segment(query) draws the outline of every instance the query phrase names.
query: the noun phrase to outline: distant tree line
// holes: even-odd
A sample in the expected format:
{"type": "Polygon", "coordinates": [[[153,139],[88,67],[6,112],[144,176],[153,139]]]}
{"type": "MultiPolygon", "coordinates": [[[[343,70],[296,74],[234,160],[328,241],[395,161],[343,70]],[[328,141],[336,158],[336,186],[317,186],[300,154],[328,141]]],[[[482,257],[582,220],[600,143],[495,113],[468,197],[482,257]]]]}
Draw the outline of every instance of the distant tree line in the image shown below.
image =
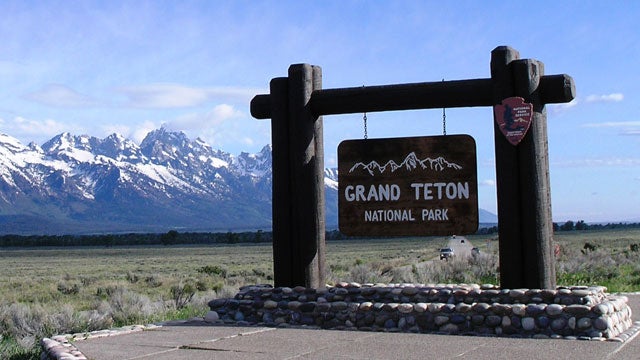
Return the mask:
{"type": "MultiPolygon", "coordinates": [[[[563,223],[553,223],[553,228],[554,232],[565,231],[599,230],[603,230],[633,228],[640,228],[640,223],[623,223],[589,224],[582,220],[577,221],[575,222],[570,220],[563,223]]],[[[498,225],[479,228],[476,234],[485,235],[498,233],[498,225]]]]}
{"type": "MultiPolygon", "coordinates": [[[[82,235],[4,235],[0,236],[0,247],[50,247],[85,246],[100,246],[109,247],[113,246],[184,245],[232,244],[263,243],[271,243],[273,239],[272,232],[262,230],[242,232],[201,233],[193,232],[186,232],[182,233],[175,230],[171,230],[166,233],[138,233],[116,234],[82,235]]],[[[634,228],[640,228],[640,223],[622,223],[588,224],[581,220],[576,222],[570,221],[561,224],[553,223],[554,232],[565,231],[600,230],[634,228]]],[[[339,230],[328,230],[325,237],[327,241],[363,238],[344,235],[339,230]]],[[[482,227],[476,233],[482,235],[498,234],[498,225],[487,227],[482,227]]]]}
{"type": "Polygon", "coordinates": [[[251,243],[270,243],[272,239],[272,233],[260,230],[252,232],[201,233],[189,232],[181,233],[175,230],[171,230],[166,233],[159,234],[147,233],[108,234],[92,235],[6,235],[0,236],[0,247],[48,247],[87,246],[102,246],[106,247],[117,246],[180,245],[191,245],[251,243]]]}
{"type": "Polygon", "coordinates": [[[554,223],[554,231],[569,231],[592,230],[622,229],[640,228],[640,223],[617,223],[595,224],[588,224],[581,220],[576,222],[569,220],[562,224],[554,223]]]}
{"type": "MultiPolygon", "coordinates": [[[[577,221],[575,222],[570,220],[563,223],[553,223],[553,228],[554,232],[565,231],[599,230],[621,229],[630,228],[640,228],[640,223],[622,223],[588,224],[582,220],[577,221]]],[[[498,225],[488,227],[483,227],[478,229],[477,234],[484,235],[498,233],[498,225]]]]}

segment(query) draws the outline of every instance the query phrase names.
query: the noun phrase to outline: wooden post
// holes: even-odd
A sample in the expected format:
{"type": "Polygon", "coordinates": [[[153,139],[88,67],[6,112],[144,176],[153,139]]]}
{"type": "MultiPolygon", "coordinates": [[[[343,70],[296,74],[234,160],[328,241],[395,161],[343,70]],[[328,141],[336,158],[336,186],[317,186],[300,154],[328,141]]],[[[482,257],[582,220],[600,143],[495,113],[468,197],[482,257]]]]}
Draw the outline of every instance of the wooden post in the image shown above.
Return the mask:
{"type": "Polygon", "coordinates": [[[492,52],[491,71],[494,84],[494,104],[500,104],[504,98],[515,96],[523,97],[525,101],[533,104],[534,112],[531,127],[521,143],[516,146],[510,144],[501,132],[498,126],[494,121],[499,230],[500,274],[500,283],[502,288],[556,288],[554,257],[552,247],[552,226],[548,164],[548,150],[546,128],[546,112],[540,98],[539,86],[543,71],[543,64],[534,60],[518,60],[519,53],[510,47],[498,47],[492,52]]]}
{"type": "Polygon", "coordinates": [[[322,118],[312,114],[309,108],[309,101],[314,90],[321,89],[321,67],[304,64],[296,64],[289,67],[289,134],[290,192],[291,210],[295,220],[290,223],[291,231],[291,246],[293,265],[290,286],[299,285],[316,288],[324,285],[325,214],[324,187],[324,160],[322,118]]]}
{"type": "MultiPolygon", "coordinates": [[[[498,124],[494,121],[494,135],[496,163],[497,201],[499,228],[499,251],[500,283],[503,288],[513,288],[524,287],[524,275],[522,271],[522,255],[523,251],[519,237],[520,231],[520,201],[518,181],[519,175],[517,164],[517,148],[510,144],[500,131],[498,124]]],[[[491,74],[494,85],[493,89],[494,105],[501,103],[502,99],[513,96],[513,82],[510,63],[519,58],[519,52],[509,47],[498,47],[491,52],[491,74]]]]}
{"type": "Polygon", "coordinates": [[[541,78],[544,73],[544,66],[542,62],[527,59],[515,61],[513,67],[515,94],[533,105],[533,116],[531,126],[523,141],[519,144],[518,167],[520,171],[521,229],[520,240],[523,245],[524,284],[530,288],[552,289],[556,288],[555,257],[553,251],[553,227],[551,207],[546,108],[540,99],[538,90],[541,78]]]}
{"type": "Polygon", "coordinates": [[[270,83],[271,100],[270,105],[272,137],[272,220],[274,279],[275,286],[290,286],[295,283],[293,277],[294,271],[292,247],[292,240],[290,226],[292,220],[291,193],[291,169],[289,160],[290,148],[289,123],[289,97],[288,78],[274,78],[270,83]]]}

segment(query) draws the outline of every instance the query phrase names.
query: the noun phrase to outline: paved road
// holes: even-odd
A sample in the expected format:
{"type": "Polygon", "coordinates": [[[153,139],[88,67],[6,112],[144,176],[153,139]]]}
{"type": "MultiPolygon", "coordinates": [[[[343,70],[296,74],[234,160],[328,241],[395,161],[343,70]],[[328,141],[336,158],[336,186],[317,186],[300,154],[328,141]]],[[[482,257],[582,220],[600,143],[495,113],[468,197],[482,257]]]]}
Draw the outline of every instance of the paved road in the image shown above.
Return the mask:
{"type": "MultiPolygon", "coordinates": [[[[163,360],[168,359],[346,359],[467,359],[479,360],[500,359],[532,359],[541,360],[578,359],[582,360],[599,359],[640,359],[640,341],[635,334],[625,342],[565,340],[544,340],[421,334],[388,333],[370,332],[230,326],[207,326],[202,322],[192,322],[160,327],[153,330],[73,342],[88,359],[102,360],[143,359],[163,360]]],[[[640,295],[629,295],[631,305],[634,314],[640,314],[640,295]]]]}
{"type": "MultiPolygon", "coordinates": [[[[471,250],[474,246],[469,240],[462,236],[452,236],[444,243],[442,247],[445,248],[447,247],[452,248],[456,257],[469,256],[471,255],[471,250]]],[[[431,259],[410,265],[401,266],[396,269],[400,270],[411,271],[414,266],[419,269],[425,267],[430,263],[436,261],[441,261],[439,255],[431,259]]]]}
{"type": "Polygon", "coordinates": [[[454,235],[449,238],[447,246],[454,250],[454,256],[459,257],[466,257],[471,256],[471,251],[474,246],[472,244],[468,239],[462,236],[458,236],[454,235]]]}
{"type": "MultiPolygon", "coordinates": [[[[171,359],[349,359],[469,359],[477,360],[516,359],[556,360],[561,359],[640,359],[640,339],[637,331],[632,333],[630,339],[624,342],[599,341],[520,339],[491,337],[349,331],[210,325],[202,321],[191,321],[162,326],[152,330],[139,331],[128,334],[74,341],[74,345],[89,359],[103,360],[146,359],[160,360],[171,359]]],[[[473,246],[467,239],[458,236],[447,243],[458,255],[470,252],[473,246]]],[[[629,294],[629,303],[636,321],[636,328],[640,328],[640,294],[629,294]]]]}

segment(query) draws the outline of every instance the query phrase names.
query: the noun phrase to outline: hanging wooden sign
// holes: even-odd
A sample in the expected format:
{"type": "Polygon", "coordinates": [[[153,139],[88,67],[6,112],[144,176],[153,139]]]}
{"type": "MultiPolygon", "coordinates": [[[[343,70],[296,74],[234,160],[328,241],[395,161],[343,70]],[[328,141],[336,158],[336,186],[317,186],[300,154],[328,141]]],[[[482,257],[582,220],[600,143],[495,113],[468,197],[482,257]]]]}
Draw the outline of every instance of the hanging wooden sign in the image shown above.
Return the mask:
{"type": "Polygon", "coordinates": [[[339,229],[344,234],[358,236],[416,236],[466,234],[475,233],[478,227],[477,174],[475,140],[467,135],[353,140],[343,141],[338,148],[339,211],[339,229]]]}
{"type": "Polygon", "coordinates": [[[502,133],[513,146],[518,145],[525,136],[531,124],[533,112],[533,105],[529,103],[526,103],[522,97],[512,97],[502,100],[502,104],[494,106],[494,118],[502,133]]]}

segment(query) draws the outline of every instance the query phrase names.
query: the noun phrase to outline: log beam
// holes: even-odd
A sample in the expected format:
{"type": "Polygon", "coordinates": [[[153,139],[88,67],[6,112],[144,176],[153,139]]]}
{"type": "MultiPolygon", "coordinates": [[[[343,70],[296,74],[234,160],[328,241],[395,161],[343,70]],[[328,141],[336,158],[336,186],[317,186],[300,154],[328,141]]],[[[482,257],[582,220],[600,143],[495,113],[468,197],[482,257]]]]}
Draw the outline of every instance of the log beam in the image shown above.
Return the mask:
{"type": "MultiPolygon", "coordinates": [[[[493,96],[493,86],[492,78],[481,79],[430,82],[329,89],[314,90],[309,100],[309,108],[316,116],[342,114],[402,110],[468,107],[490,106],[494,105],[493,96]]],[[[539,87],[540,101],[544,104],[569,102],[575,98],[575,85],[573,80],[569,75],[562,74],[541,77],[539,87]]],[[[254,96],[251,102],[250,109],[252,116],[257,119],[271,119],[270,95],[263,94],[254,96]]]]}

